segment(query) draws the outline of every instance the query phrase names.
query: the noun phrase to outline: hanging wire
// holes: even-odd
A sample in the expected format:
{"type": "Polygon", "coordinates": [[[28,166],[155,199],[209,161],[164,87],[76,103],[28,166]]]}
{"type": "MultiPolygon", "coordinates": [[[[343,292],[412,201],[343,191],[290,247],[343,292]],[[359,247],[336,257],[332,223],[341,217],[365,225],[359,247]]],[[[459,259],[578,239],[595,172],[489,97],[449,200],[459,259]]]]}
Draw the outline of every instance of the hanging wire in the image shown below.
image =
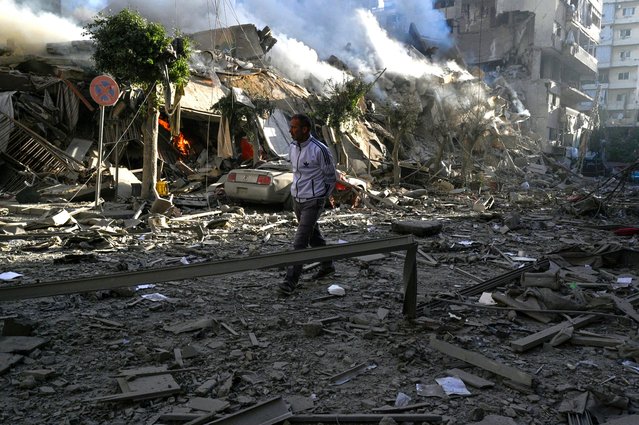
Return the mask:
{"type": "MultiPolygon", "coordinates": [[[[133,117],[111,149],[102,158],[108,158],[118,146],[121,143],[124,136],[128,131],[135,121],[140,112],[142,108],[147,102],[149,97],[156,87],[154,83],[146,95],[142,103],[141,103],[133,117]]],[[[64,207],[65,208],[72,202],[82,189],[86,187],[91,179],[97,174],[97,167],[96,170],[91,173],[73,195],[67,202],[64,207]]],[[[102,166],[102,164],[98,164],[98,168],[102,166]]]]}

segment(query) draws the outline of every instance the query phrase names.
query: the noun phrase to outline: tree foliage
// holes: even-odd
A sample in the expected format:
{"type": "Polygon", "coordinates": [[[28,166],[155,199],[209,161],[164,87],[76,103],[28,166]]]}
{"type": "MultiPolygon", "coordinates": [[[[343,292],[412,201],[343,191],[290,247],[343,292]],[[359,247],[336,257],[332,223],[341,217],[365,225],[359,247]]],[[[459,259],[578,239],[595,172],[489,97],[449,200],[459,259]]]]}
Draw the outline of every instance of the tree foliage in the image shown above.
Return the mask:
{"type": "Polygon", "coordinates": [[[317,100],[314,105],[313,118],[323,122],[327,125],[339,131],[348,126],[350,122],[357,120],[362,117],[362,112],[359,107],[360,102],[371,88],[374,83],[366,83],[358,78],[354,78],[341,83],[337,83],[332,80],[326,81],[326,92],[328,96],[317,100]]]}
{"type": "Polygon", "coordinates": [[[396,102],[387,102],[381,108],[385,115],[389,131],[393,136],[392,160],[393,164],[393,180],[394,184],[399,184],[401,171],[399,162],[400,156],[400,149],[403,138],[414,131],[417,126],[421,109],[418,98],[409,96],[400,103],[396,102]]]}
{"type": "Polygon", "coordinates": [[[254,129],[254,116],[266,118],[272,114],[275,108],[274,104],[269,98],[255,97],[251,98],[250,100],[254,108],[237,101],[232,91],[217,102],[213,107],[223,115],[229,119],[230,127],[234,129],[235,133],[244,132],[252,139],[257,139],[254,129]]]}
{"type": "Polygon", "coordinates": [[[594,130],[590,139],[589,150],[596,152],[601,152],[602,148],[602,141],[607,141],[605,148],[607,160],[615,162],[630,162],[637,159],[636,152],[639,151],[639,130],[634,127],[600,127],[594,130]]]}
{"type": "Polygon", "coordinates": [[[188,39],[181,39],[177,53],[172,43],[172,39],[167,36],[164,27],[160,24],[148,21],[137,12],[129,9],[124,9],[117,14],[110,16],[99,15],[94,21],[85,26],[85,34],[90,36],[95,42],[95,51],[93,55],[97,69],[109,73],[117,80],[136,85],[148,86],[165,80],[163,70],[166,63],[170,81],[179,86],[186,85],[190,76],[188,58],[190,51],[188,39]]]}

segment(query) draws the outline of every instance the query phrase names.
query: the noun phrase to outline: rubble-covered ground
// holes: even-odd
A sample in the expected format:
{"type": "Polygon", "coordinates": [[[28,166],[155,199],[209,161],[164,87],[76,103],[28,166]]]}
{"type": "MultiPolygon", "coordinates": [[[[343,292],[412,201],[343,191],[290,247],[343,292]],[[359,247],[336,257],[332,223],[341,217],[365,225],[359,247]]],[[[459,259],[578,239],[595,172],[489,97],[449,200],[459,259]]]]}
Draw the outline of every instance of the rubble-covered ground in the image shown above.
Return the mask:
{"type": "MultiPolygon", "coordinates": [[[[618,236],[612,230],[637,224],[635,188],[630,187],[604,205],[605,214],[575,208],[575,201],[594,187],[594,179],[579,184],[523,190],[517,180],[491,192],[424,190],[416,192],[396,191],[392,203],[328,210],[320,221],[330,244],[394,236],[390,224],[402,220],[437,220],[444,225],[439,235],[416,238],[424,255],[418,255],[418,318],[408,321],[402,314],[404,259],[401,252],[378,259],[369,257],[337,261],[337,274],[319,281],[311,281],[309,269],[299,291],[285,299],[275,293],[284,271],[271,269],[103,291],[0,303],[0,317],[4,322],[0,353],[7,351],[6,334],[43,338],[37,348],[6,355],[23,357],[0,376],[0,422],[8,424],[141,424],[206,423],[281,395],[295,415],[413,413],[430,414],[447,424],[552,424],[580,420],[603,424],[619,415],[628,423],[635,423],[639,389],[636,311],[614,307],[607,296],[622,298],[636,294],[638,263],[614,264],[600,259],[607,253],[636,248],[637,236],[618,236]],[[555,304],[539,302],[537,309],[566,310],[570,313],[542,314],[542,322],[515,310],[479,304],[479,296],[463,296],[459,292],[568,247],[589,255],[580,267],[559,261],[555,304]],[[115,378],[124,370],[167,367],[180,388],[176,393],[138,401],[107,399],[122,392],[115,378]],[[534,379],[531,386],[510,383],[509,379],[435,349],[431,337],[482,356],[534,379]],[[511,342],[579,316],[581,311],[597,315],[595,322],[572,329],[572,334],[518,353],[511,349],[511,342]],[[448,377],[455,367],[494,383],[478,388],[468,385],[470,396],[445,395],[434,379],[448,377]],[[335,283],[345,289],[345,296],[329,296],[327,288],[335,283]],[[335,376],[358,367],[343,384],[335,376]],[[433,298],[449,300],[433,305],[433,298]]],[[[181,217],[150,221],[156,225],[128,232],[123,219],[134,215],[130,205],[106,204],[102,214],[93,214],[88,204],[16,206],[5,200],[0,219],[5,234],[0,241],[1,272],[15,272],[24,276],[0,283],[2,287],[235,258],[251,261],[251,256],[288,250],[296,225],[291,213],[271,209],[222,205],[206,216],[201,209],[183,210],[181,217]],[[64,206],[79,224],[47,227],[41,215],[64,206]],[[12,233],[17,226],[27,230],[12,233]]],[[[489,290],[516,297],[527,290],[516,278],[489,290]]]]}

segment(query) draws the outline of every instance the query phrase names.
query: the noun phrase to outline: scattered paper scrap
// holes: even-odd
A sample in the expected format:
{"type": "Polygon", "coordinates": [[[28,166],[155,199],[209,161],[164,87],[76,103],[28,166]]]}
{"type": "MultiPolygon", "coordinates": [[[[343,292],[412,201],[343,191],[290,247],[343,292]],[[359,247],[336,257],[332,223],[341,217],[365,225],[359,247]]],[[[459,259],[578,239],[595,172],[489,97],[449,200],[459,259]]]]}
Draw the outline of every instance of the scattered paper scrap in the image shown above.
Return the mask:
{"type": "Polygon", "coordinates": [[[11,272],[5,272],[0,274],[0,280],[5,280],[3,281],[11,280],[18,277],[22,277],[23,275],[19,273],[11,272]]]}
{"type": "Polygon", "coordinates": [[[437,378],[436,381],[442,388],[447,395],[461,395],[466,396],[471,394],[466,387],[464,383],[460,378],[456,377],[437,378]]]}

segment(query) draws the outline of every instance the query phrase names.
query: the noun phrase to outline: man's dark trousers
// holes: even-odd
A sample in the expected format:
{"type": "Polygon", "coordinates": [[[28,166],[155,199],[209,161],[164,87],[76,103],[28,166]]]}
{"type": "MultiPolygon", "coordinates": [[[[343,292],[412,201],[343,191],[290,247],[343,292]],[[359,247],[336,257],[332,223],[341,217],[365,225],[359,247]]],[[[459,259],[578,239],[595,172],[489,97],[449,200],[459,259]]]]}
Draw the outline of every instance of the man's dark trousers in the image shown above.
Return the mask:
{"type": "MultiPolygon", "coordinates": [[[[309,247],[321,247],[326,246],[326,242],[321,234],[317,222],[324,209],[325,202],[325,198],[321,198],[299,203],[300,202],[294,201],[294,211],[298,221],[298,225],[293,244],[295,250],[305,249],[309,247]]],[[[293,283],[297,284],[302,272],[303,264],[297,264],[288,267],[287,271],[286,280],[293,283]]],[[[328,268],[334,263],[330,260],[322,263],[321,267],[328,268]]]]}

